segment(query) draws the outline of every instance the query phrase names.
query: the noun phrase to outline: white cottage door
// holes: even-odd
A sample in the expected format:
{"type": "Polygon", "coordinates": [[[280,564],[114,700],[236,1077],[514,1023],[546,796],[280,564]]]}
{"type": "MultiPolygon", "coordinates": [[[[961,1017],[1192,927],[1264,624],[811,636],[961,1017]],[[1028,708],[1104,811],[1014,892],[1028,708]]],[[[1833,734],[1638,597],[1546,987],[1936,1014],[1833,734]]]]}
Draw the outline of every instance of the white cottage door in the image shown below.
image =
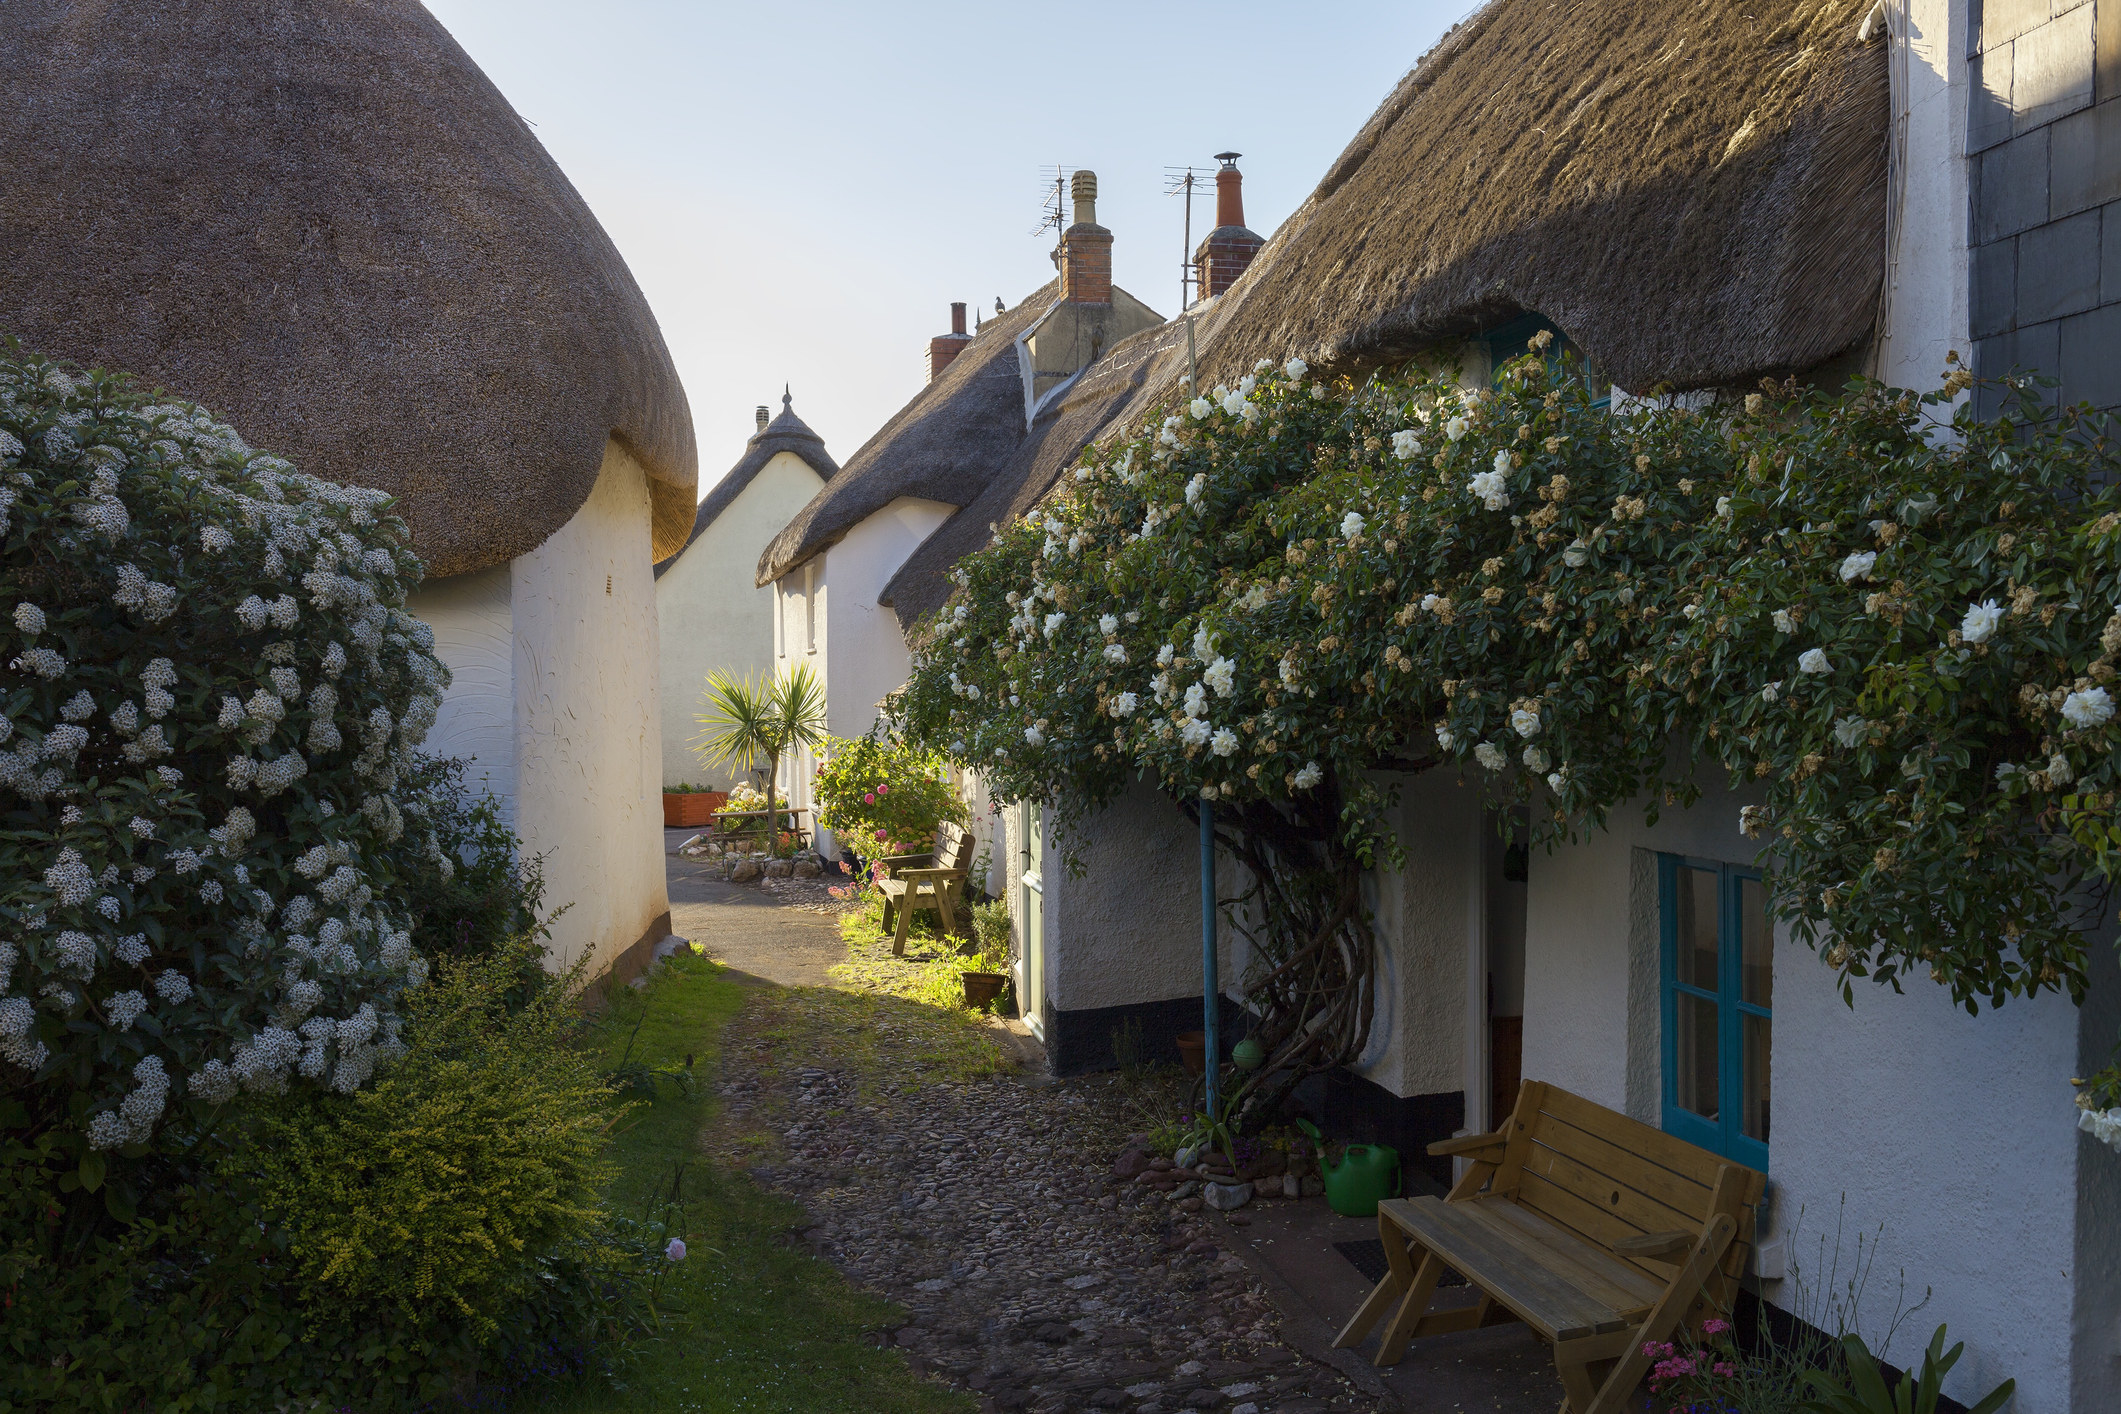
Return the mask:
{"type": "Polygon", "coordinates": [[[1020,949],[1015,978],[1020,1013],[1028,1028],[1044,1043],[1043,1006],[1043,808],[1031,802],[1018,807],[1022,813],[1019,834],[1023,842],[1018,907],[1020,949]]]}

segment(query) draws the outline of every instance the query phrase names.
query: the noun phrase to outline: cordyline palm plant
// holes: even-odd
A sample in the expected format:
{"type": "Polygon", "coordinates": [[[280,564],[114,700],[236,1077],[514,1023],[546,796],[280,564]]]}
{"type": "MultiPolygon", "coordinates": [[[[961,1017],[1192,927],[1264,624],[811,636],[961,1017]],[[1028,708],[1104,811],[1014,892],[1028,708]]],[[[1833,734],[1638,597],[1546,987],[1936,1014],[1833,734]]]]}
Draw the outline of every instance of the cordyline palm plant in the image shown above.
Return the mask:
{"type": "Polygon", "coordinates": [[[785,675],[758,680],[748,674],[740,679],[718,669],[708,674],[703,700],[707,710],[696,718],[703,729],[694,749],[709,768],[729,766],[748,772],[763,763],[768,770],[766,838],[770,848],[778,836],[776,795],[780,757],[789,750],[812,747],[825,740],[827,720],[825,689],[813,671],[806,664],[785,675]]]}

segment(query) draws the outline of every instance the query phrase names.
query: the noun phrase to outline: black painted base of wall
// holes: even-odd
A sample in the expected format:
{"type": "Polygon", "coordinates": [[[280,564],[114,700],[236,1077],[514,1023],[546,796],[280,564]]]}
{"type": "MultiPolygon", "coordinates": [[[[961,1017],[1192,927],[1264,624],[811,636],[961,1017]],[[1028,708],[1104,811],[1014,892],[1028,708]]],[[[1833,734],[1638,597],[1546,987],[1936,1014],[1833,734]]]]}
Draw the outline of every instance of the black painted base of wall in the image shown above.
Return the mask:
{"type": "Polygon", "coordinates": [[[1400,1153],[1404,1194],[1443,1193],[1451,1183],[1451,1159],[1426,1155],[1427,1145],[1448,1138],[1464,1124],[1465,1107],[1462,1091],[1399,1097],[1374,1082],[1340,1068],[1324,1076],[1324,1115],[1321,1126],[1329,1137],[1347,1142],[1389,1145],[1400,1153]]]}
{"type": "MultiPolygon", "coordinates": [[[[1196,996],[1077,1010],[1048,1009],[1044,1014],[1045,1046],[1051,1073],[1062,1077],[1118,1068],[1120,1061],[1114,1045],[1130,1027],[1138,1038],[1138,1059],[1143,1063],[1178,1063],[1177,1035],[1203,1029],[1202,998],[1196,996]]],[[[1226,1059],[1230,1048],[1245,1034],[1248,1017],[1241,1007],[1224,997],[1220,1009],[1218,1038],[1226,1059]]]]}

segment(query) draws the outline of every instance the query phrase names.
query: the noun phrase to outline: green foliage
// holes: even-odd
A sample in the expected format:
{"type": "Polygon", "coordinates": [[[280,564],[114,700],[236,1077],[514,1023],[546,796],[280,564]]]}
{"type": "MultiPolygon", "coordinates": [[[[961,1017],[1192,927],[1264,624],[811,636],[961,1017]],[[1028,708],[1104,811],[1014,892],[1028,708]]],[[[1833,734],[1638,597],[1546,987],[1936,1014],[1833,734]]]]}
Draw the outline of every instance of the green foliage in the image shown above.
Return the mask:
{"type": "MultiPolygon", "coordinates": [[[[2052,410],[2029,385],[2006,385],[2000,416],[1976,418],[1963,371],[1923,396],[1857,379],[1841,394],[1783,385],[1732,403],[1649,402],[1608,413],[1566,360],[1517,360],[1488,388],[1462,388],[1452,368],[1327,386],[1295,363],[1089,452],[1059,493],[956,567],[957,592],[928,629],[895,712],[910,737],[978,767],[999,799],[1054,800],[1067,824],[1108,802],[1145,770],[1171,795],[1267,806],[1294,817],[1328,803],[1348,849],[1397,859],[1383,769],[1463,768],[1499,808],[1529,803],[1534,834],[1550,843],[1583,837],[1631,800],[1655,811],[1695,800],[1702,765],[1726,771],[1773,878],[1773,907],[1847,979],[1930,976],[1967,1009],[2056,988],[2081,996],[2085,975],[2077,881],[2113,869],[2121,769],[2112,691],[2121,639],[2117,453],[2088,409],[2052,410]]],[[[2087,1096],[2121,1100],[2121,1072],[2108,1071],[2087,1096]]]]}
{"type": "MultiPolygon", "coordinates": [[[[1889,1388],[1877,1362],[1859,1338],[1852,1334],[1841,1338],[1846,1380],[1825,1372],[1810,1372],[1805,1381],[1813,1396],[1806,1406],[1807,1414],[1935,1414],[1943,1394],[1943,1380],[1964,1352],[1963,1341],[1945,1351],[1946,1326],[1939,1324],[1925,1352],[1922,1365],[1889,1388]]],[[[2008,1403],[2015,1391],[2015,1380],[2006,1380],[1970,1407],[1969,1414],[1992,1414],[2008,1403]]]]}
{"type": "Polygon", "coordinates": [[[514,1011],[506,1000],[521,971],[506,949],[490,957],[444,960],[433,983],[414,996],[408,1026],[409,1054],[368,1089],[349,1096],[295,1096],[263,1108],[253,1142],[230,1161],[287,1229],[289,1250],[315,1304],[351,1315],[387,1307],[406,1320],[428,1317],[467,1322],[482,1335],[492,1334],[492,1319],[524,1291],[527,1259],[587,1238],[599,1224],[595,1195],[607,1172],[600,1158],[608,1089],[590,1058],[565,1040],[575,1021],[570,973],[514,1011]]]}
{"type": "Polygon", "coordinates": [[[776,793],[780,760],[786,752],[813,747],[826,740],[826,693],[822,682],[806,663],[787,673],[756,681],[748,674],[740,679],[718,669],[709,674],[703,700],[707,710],[697,718],[703,729],[696,748],[706,766],[747,771],[762,763],[769,769],[765,838],[777,836],[776,793]]]}
{"type": "Polygon", "coordinates": [[[970,815],[960,794],[948,778],[948,763],[940,752],[916,747],[875,731],[857,740],[830,738],[822,754],[813,787],[820,806],[819,823],[836,831],[845,845],[868,857],[931,851],[941,822],[967,823],[970,815]]]}
{"type": "Polygon", "coordinates": [[[983,970],[996,971],[1006,970],[1011,942],[1010,911],[1005,901],[994,900],[973,905],[971,909],[973,929],[978,951],[977,961],[983,970]]]}
{"type": "Polygon", "coordinates": [[[500,802],[488,792],[471,790],[465,783],[466,763],[459,759],[434,757],[422,753],[405,775],[419,793],[423,818],[439,848],[403,851],[395,863],[416,949],[423,956],[489,957],[506,953],[519,966],[519,978],[508,997],[517,1006],[548,984],[540,951],[520,945],[523,939],[549,936],[549,920],[538,915],[544,888],[540,858],[519,859],[518,841],[502,820],[500,802]]]}

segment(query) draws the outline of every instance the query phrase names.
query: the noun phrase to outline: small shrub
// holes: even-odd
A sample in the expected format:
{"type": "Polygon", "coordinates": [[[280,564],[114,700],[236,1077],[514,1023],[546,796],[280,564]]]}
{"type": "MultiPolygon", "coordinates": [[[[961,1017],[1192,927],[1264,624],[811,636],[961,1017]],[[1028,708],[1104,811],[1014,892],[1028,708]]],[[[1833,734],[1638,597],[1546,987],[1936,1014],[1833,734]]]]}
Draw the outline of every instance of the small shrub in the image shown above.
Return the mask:
{"type": "Polygon", "coordinates": [[[494,1317],[526,1292],[533,1258],[590,1236],[598,1228],[597,1190],[608,1174],[600,1156],[610,1094],[591,1059],[565,1042],[575,1020],[569,974],[511,1013],[506,998],[519,979],[519,962],[504,949],[487,958],[444,959],[432,983],[412,998],[407,1028],[408,1054],[367,1089],[352,1095],[304,1094],[262,1107],[256,1136],[237,1167],[287,1233],[288,1250],[316,1305],[350,1316],[388,1307],[405,1321],[465,1322],[482,1337],[494,1333],[494,1317]]]}
{"type": "Polygon", "coordinates": [[[919,749],[873,733],[857,740],[830,739],[818,767],[813,787],[819,804],[818,823],[837,832],[843,844],[866,857],[931,850],[943,820],[965,824],[969,819],[968,808],[948,778],[942,754],[919,749]]]}

